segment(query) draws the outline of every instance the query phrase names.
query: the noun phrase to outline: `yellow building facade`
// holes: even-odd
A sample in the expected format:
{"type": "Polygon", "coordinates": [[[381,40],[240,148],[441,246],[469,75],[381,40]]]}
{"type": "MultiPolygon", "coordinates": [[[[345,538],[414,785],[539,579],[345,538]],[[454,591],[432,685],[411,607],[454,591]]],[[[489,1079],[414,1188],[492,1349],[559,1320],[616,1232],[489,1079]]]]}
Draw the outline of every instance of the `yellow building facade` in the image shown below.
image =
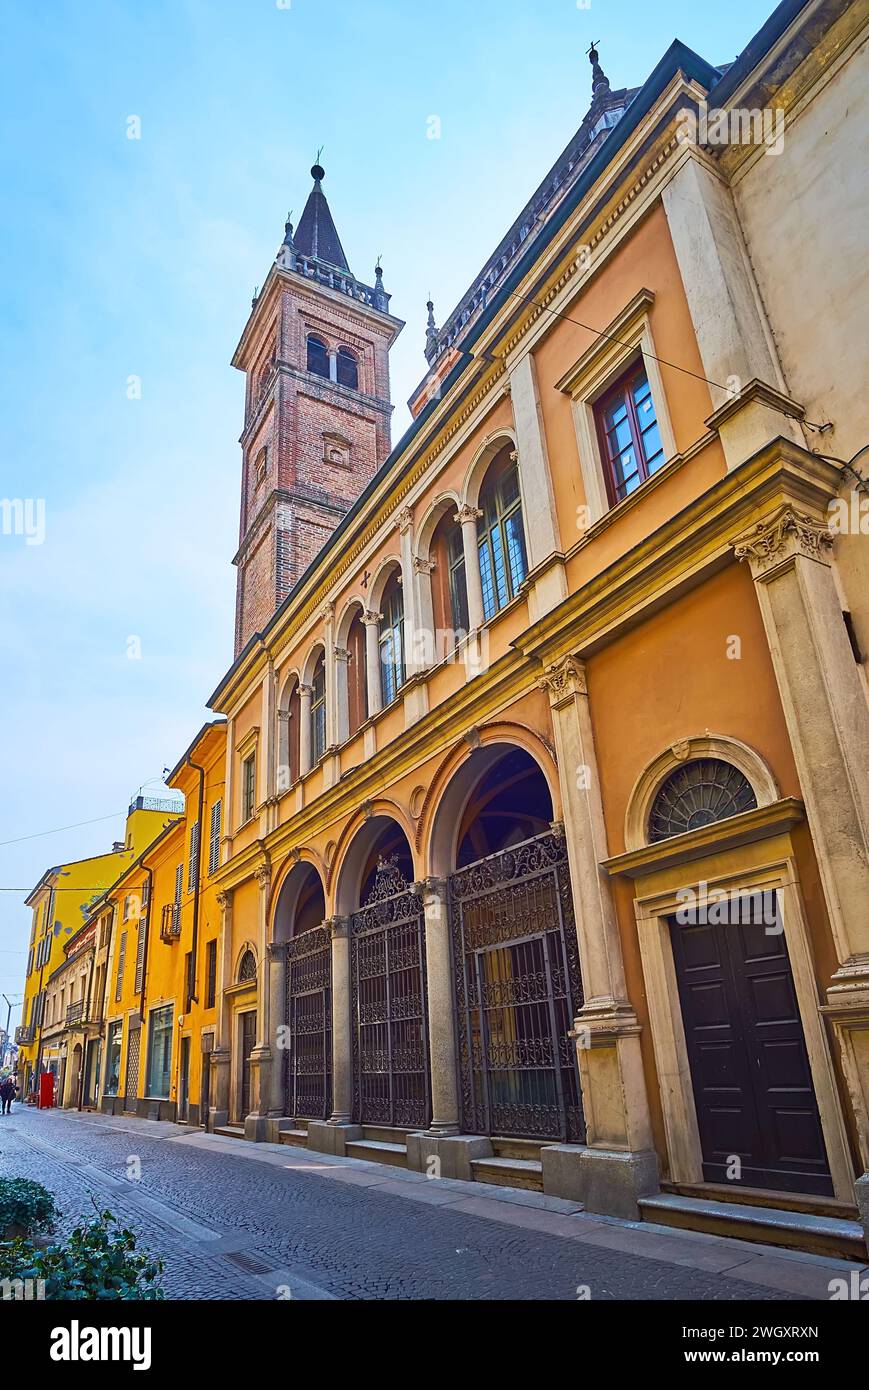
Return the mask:
{"type": "MultiPolygon", "coordinates": [[[[412,399],[413,426],[381,461],[390,398],[384,352],[399,331],[378,268],[373,288],[352,276],[323,194],[321,166],[297,232],[290,225],[232,359],[246,377],[236,658],[208,702],[214,712],[168,780],[185,797],[185,815],[128,865],[91,914],[105,973],[102,1107],[485,1182],[514,1182],[617,1216],[692,1225],[700,1204],[713,1228],[735,1230],[751,1205],[760,1228],[781,1207],[839,1223],[823,1248],[864,1255],[869,1215],[869,714],[865,543],[830,522],[860,492],[851,463],[869,423],[856,392],[827,408],[823,377],[790,350],[796,294],[780,297],[759,200],[790,206],[798,170],[819,159],[815,127],[840,130],[842,110],[866,123],[866,5],[813,3],[777,14],[726,73],[675,42],[639,89],[613,91],[592,49],[592,102],[576,134],[441,328],[430,305],[425,377],[412,399]],[[785,136],[777,153],[742,113],[764,106],[785,136]],[[723,143],[709,132],[712,106],[735,134],[723,143]]],[[[853,207],[833,186],[823,207],[802,194],[806,227],[850,226],[853,207]]]]}

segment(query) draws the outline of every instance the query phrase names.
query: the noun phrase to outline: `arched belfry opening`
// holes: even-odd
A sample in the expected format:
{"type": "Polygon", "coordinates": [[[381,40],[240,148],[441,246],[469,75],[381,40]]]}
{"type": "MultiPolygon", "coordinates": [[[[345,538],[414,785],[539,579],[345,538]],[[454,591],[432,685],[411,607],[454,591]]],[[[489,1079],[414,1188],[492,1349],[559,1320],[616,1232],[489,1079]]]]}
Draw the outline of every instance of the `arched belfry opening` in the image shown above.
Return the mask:
{"type": "Polygon", "coordinates": [[[553,799],[543,766],[524,749],[507,744],[489,744],[479,748],[459,768],[444,791],[433,823],[431,856],[435,873],[447,875],[460,1084],[461,1126],[465,1132],[532,1139],[583,1142],[585,1135],[574,1041],[569,1035],[583,1001],[573,904],[564,836],[553,820],[553,799]]]}
{"type": "Polygon", "coordinates": [[[279,1063],[282,1067],[286,1115],[302,1119],[328,1119],[332,1108],[332,1035],[331,936],[325,920],[325,895],[321,876],[314,865],[303,861],[295,864],[281,884],[273,924],[273,941],[282,951],[284,977],[286,1045],[278,1049],[279,1063]]]}
{"type": "Polygon", "coordinates": [[[406,835],[398,822],[386,816],[375,816],[360,828],[345,858],[339,896],[349,907],[353,1091],[352,1110],[354,1122],[367,1126],[383,1126],[406,1130],[427,1127],[431,1114],[423,903],[414,886],[413,854],[406,835]]]}

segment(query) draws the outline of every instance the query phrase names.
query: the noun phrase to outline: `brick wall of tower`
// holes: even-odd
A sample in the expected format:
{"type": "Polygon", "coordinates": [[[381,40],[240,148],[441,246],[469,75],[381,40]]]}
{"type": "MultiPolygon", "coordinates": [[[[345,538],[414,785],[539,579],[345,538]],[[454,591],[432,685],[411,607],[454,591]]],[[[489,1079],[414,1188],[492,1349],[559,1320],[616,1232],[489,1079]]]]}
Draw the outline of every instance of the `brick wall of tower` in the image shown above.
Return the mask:
{"type": "Polygon", "coordinates": [[[245,430],[242,435],[243,465],[235,640],[236,655],[254,634],[262,630],[336,526],[387,457],[390,449],[390,422],[388,349],[395,326],[388,320],[358,311],[347,298],[294,275],[282,280],[256,324],[260,306],[255,307],[244,365],[247,375],[245,430]],[[307,372],[307,334],[312,332],[324,339],[332,350],[349,346],[359,362],[359,390],[355,392],[307,372]]]}

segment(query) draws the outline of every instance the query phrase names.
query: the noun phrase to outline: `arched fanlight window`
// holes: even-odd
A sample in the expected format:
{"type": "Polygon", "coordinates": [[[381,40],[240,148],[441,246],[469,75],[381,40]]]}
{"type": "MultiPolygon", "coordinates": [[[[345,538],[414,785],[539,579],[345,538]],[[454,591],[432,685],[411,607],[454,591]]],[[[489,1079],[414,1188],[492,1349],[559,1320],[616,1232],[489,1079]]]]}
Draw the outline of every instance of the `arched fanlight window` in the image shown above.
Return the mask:
{"type": "Polygon", "coordinates": [[[403,599],[399,571],[394,571],[387,584],[380,605],[382,613],[379,636],[382,694],[384,706],[392,702],[396,697],[405,680],[404,655],[404,622],[403,599]]]}
{"type": "Polygon", "coordinates": [[[668,776],[655,796],[649,816],[648,837],[650,843],[658,842],[753,809],[758,805],[755,794],[745,775],[731,764],[718,759],[702,758],[685,763],[668,776]]]}
{"type": "Polygon", "coordinates": [[[326,706],[325,683],[325,658],[321,652],[316,664],[312,681],[311,712],[311,743],[312,760],[315,765],[324,756],[326,744],[326,706]]]}
{"type": "Polygon", "coordinates": [[[356,356],[349,348],[341,347],[337,354],[337,380],[339,384],[354,390],[358,389],[358,362],[356,356]]]}
{"type": "Polygon", "coordinates": [[[328,379],[330,375],[328,347],[324,341],[316,335],[310,334],[307,338],[307,371],[328,379]]]}
{"type": "Polygon", "coordinates": [[[256,961],[254,955],[250,950],[246,950],[241,959],[238,972],[238,977],[239,983],[253,981],[256,977],[256,961]]]}
{"type": "Polygon", "coordinates": [[[480,494],[479,507],[483,514],[478,523],[478,540],[483,596],[484,616],[487,621],[515,597],[527,573],[527,563],[517,463],[505,452],[501,456],[503,462],[495,461],[487,474],[480,494]]]}

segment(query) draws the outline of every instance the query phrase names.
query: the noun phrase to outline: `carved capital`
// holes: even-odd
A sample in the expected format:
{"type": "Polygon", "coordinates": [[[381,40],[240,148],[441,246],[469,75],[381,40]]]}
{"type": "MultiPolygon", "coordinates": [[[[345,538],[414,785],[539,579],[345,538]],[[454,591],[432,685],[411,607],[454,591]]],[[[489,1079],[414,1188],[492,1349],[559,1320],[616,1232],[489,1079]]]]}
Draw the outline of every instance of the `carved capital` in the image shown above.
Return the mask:
{"type": "Polygon", "coordinates": [[[339,916],[335,916],[326,920],[323,925],[328,929],[330,936],[333,941],[337,939],[348,939],[350,926],[349,918],[339,916]]]}
{"type": "Polygon", "coordinates": [[[566,656],[549,666],[539,681],[539,686],[548,693],[551,705],[556,708],[576,695],[588,695],[585,665],[578,657],[566,656]]]}
{"type": "Polygon", "coordinates": [[[454,516],[454,521],[461,525],[472,523],[475,525],[477,520],[482,517],[483,513],[479,508],[465,504],[461,506],[454,516]]]}
{"type": "Polygon", "coordinates": [[[397,514],[396,521],[397,529],[403,534],[411,528],[413,524],[413,511],[410,506],[406,506],[397,514]]]}
{"type": "Polygon", "coordinates": [[[300,683],[298,688],[300,697],[301,700],[302,698],[311,699],[313,692],[313,687],[310,685],[300,683]]]}
{"type": "Polygon", "coordinates": [[[351,655],[350,651],[337,645],[333,646],[333,653],[336,660],[345,663],[349,662],[351,655]]]}
{"type": "Polygon", "coordinates": [[[322,620],[326,623],[331,623],[334,618],[335,612],[335,602],[329,599],[324,605],[320,615],[322,620]]]}
{"type": "Polygon", "coordinates": [[[216,895],[216,901],[221,912],[225,913],[231,910],[232,902],[232,891],[219,891],[216,895]]]}
{"type": "Polygon", "coordinates": [[[365,625],[375,625],[379,624],[382,618],[382,614],[373,610],[362,609],[362,620],[365,625]]]}
{"type": "Polygon", "coordinates": [[[366,800],[361,804],[361,808],[365,821],[370,820],[374,814],[374,803],[370,800],[366,800]]]}
{"type": "Polygon", "coordinates": [[[270,864],[260,864],[254,871],[254,876],[256,879],[261,891],[266,891],[270,888],[272,870],[270,864]]]}
{"type": "Polygon", "coordinates": [[[412,566],[414,573],[420,574],[420,573],[429,575],[433,573],[436,568],[436,561],[432,560],[425,560],[415,554],[412,558],[412,566]]]}
{"type": "Polygon", "coordinates": [[[800,556],[828,565],[834,539],[825,522],[790,505],[786,505],[773,515],[765,519],[734,542],[734,552],[737,559],[748,561],[754,578],[759,578],[783,563],[800,556]]]}
{"type": "Polygon", "coordinates": [[[289,708],[285,708],[277,710],[277,715],[278,721],[284,723],[289,722],[290,718],[290,712],[289,708]]]}

